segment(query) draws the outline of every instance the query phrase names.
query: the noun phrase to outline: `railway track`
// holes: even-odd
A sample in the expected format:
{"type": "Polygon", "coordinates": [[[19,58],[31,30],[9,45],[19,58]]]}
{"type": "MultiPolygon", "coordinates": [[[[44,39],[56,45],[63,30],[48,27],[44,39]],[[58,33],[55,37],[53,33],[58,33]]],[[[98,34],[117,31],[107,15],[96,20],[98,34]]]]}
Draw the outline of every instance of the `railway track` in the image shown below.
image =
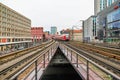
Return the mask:
{"type": "Polygon", "coordinates": [[[0,56],[0,65],[6,64],[8,62],[19,57],[29,53],[43,47],[44,46],[50,43],[49,41],[48,43],[44,43],[37,46],[32,47],[22,50],[8,54],[0,56]]]}
{"type": "MultiPolygon", "coordinates": [[[[20,80],[24,80],[22,79],[26,80],[27,77],[33,72],[35,68],[35,64],[33,63],[32,65],[28,67],[25,71],[20,74],[17,79],[20,80]]],[[[39,60],[37,60],[37,64],[38,63],[37,65],[42,64],[41,63],[43,60],[43,58],[39,58],[39,60]]],[[[43,67],[43,66],[42,65],[42,67],[43,67]]]]}
{"type": "Polygon", "coordinates": [[[104,48],[97,46],[86,44],[74,42],[71,42],[69,43],[75,46],[80,47],[80,48],[88,51],[89,50],[90,51],[94,51],[92,52],[98,53],[106,57],[120,61],[120,50],[117,50],[108,48],[104,48]]]}
{"type": "Polygon", "coordinates": [[[120,76],[120,70],[119,66],[120,68],[120,63],[113,60],[114,61],[109,60],[108,58],[102,57],[100,57],[102,56],[97,54],[97,53],[90,52],[92,51],[88,52],[87,52],[83,50],[80,49],[82,48],[76,47],[75,46],[68,44],[64,44],[78,52],[84,56],[88,58],[102,66],[106,68],[117,75],[120,76]]]}
{"type": "MultiPolygon", "coordinates": [[[[53,42],[48,42],[50,43],[45,43],[47,44],[43,45],[40,47],[37,46],[37,48],[33,49],[33,51],[30,50],[30,52],[29,50],[27,54],[26,52],[22,55],[24,56],[20,56],[15,58],[10,58],[12,59],[8,62],[4,61],[6,62],[0,66],[0,79],[2,80],[6,80],[4,79],[9,80],[10,77],[14,75],[15,75],[15,73],[22,69],[24,67],[29,63],[35,59],[42,54],[39,53],[41,52],[53,44],[55,43],[53,42]]],[[[8,54],[7,56],[9,57],[8,54]]],[[[12,55],[14,55],[13,53],[12,55]]]]}

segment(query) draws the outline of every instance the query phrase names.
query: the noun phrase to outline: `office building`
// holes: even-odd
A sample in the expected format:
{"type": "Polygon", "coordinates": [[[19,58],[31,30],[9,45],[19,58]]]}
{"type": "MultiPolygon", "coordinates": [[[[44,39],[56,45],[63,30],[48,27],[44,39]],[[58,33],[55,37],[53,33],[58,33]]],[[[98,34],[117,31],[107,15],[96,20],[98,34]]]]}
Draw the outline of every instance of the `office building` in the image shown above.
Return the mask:
{"type": "Polygon", "coordinates": [[[111,6],[105,9],[99,13],[97,17],[98,21],[99,33],[103,34],[103,37],[99,35],[102,40],[103,38],[103,41],[108,43],[115,44],[119,44],[120,42],[120,4],[119,0],[117,1],[112,4],[111,5],[111,6]]]}
{"type": "Polygon", "coordinates": [[[83,34],[83,41],[86,42],[95,42],[96,39],[97,41],[97,33],[96,20],[96,16],[90,16],[89,18],[84,21],[83,32],[84,36],[83,34]]]}
{"type": "Polygon", "coordinates": [[[112,4],[113,3],[118,0],[107,0],[107,6],[111,6],[112,4]]]}
{"type": "Polygon", "coordinates": [[[53,35],[57,34],[57,27],[56,26],[52,26],[51,29],[51,34],[53,35]]]}
{"type": "Polygon", "coordinates": [[[1,3],[0,4],[0,51],[9,50],[7,49],[17,48],[21,46],[20,42],[21,43],[24,43],[21,45],[23,45],[28,42],[31,42],[31,20],[17,12],[1,3]]]}
{"type": "Polygon", "coordinates": [[[97,13],[98,13],[106,8],[110,6],[116,1],[118,0],[94,0],[94,14],[97,15],[97,13]]]}
{"type": "Polygon", "coordinates": [[[94,14],[97,15],[97,13],[98,13],[103,10],[103,9],[107,7],[107,0],[94,0],[94,14]]]}

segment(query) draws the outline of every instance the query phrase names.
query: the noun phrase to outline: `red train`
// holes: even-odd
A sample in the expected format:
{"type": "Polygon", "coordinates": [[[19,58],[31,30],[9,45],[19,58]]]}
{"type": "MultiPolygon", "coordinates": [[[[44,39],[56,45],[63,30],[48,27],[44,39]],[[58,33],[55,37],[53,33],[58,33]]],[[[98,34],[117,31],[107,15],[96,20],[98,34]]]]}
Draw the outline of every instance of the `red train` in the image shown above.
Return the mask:
{"type": "Polygon", "coordinates": [[[53,39],[63,41],[69,41],[70,39],[70,38],[69,34],[63,34],[61,35],[55,35],[53,38],[53,39]]]}

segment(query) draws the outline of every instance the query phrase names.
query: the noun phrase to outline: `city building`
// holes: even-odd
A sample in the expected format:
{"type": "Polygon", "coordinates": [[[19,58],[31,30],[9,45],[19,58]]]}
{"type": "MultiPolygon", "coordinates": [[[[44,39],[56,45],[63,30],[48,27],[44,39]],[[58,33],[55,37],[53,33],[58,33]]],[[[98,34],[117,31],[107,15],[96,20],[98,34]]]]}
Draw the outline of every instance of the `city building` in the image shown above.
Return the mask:
{"type": "Polygon", "coordinates": [[[84,36],[83,34],[83,41],[86,42],[95,42],[97,39],[97,33],[96,20],[96,16],[90,16],[89,18],[84,21],[83,32],[84,36]]]}
{"type": "Polygon", "coordinates": [[[111,6],[112,4],[113,3],[118,0],[107,0],[107,6],[111,6]]]}
{"type": "Polygon", "coordinates": [[[94,0],[94,14],[97,15],[97,13],[98,13],[103,10],[103,9],[107,7],[107,1],[109,0],[94,0]]]}
{"type": "Polygon", "coordinates": [[[0,51],[4,51],[13,49],[17,49],[22,46],[25,47],[29,46],[28,45],[28,44],[26,43],[31,42],[31,20],[17,12],[12,9],[1,3],[0,4],[0,51]]]}
{"type": "Polygon", "coordinates": [[[97,24],[99,28],[99,33],[100,31],[103,35],[103,37],[99,36],[104,40],[102,41],[113,44],[119,44],[120,42],[120,4],[119,0],[115,2],[111,5],[111,6],[105,9],[99,13],[98,12],[97,20],[98,20],[97,24]]]}
{"type": "Polygon", "coordinates": [[[97,13],[98,13],[106,8],[110,6],[116,1],[118,0],[94,0],[94,14],[97,15],[97,13]]]}
{"type": "Polygon", "coordinates": [[[77,41],[81,41],[82,43],[83,39],[83,33],[82,29],[78,30],[79,29],[75,30],[71,30],[70,32],[70,36],[71,40],[77,41]]]}
{"type": "Polygon", "coordinates": [[[44,27],[32,27],[31,29],[32,41],[36,43],[41,41],[43,38],[43,33],[44,35],[43,28],[44,27]]]}
{"type": "Polygon", "coordinates": [[[57,27],[56,26],[52,26],[51,29],[51,34],[53,35],[57,34],[57,27]]]}

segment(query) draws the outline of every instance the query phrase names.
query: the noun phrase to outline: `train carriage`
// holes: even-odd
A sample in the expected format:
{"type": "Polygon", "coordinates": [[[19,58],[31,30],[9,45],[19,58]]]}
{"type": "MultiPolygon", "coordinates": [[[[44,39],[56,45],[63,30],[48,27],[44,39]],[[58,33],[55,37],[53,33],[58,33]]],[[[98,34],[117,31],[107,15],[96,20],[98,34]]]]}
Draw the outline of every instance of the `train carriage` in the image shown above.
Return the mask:
{"type": "Polygon", "coordinates": [[[70,38],[69,34],[61,34],[63,35],[58,35],[54,36],[55,41],[56,40],[65,41],[69,41],[70,39],[70,38]]]}

